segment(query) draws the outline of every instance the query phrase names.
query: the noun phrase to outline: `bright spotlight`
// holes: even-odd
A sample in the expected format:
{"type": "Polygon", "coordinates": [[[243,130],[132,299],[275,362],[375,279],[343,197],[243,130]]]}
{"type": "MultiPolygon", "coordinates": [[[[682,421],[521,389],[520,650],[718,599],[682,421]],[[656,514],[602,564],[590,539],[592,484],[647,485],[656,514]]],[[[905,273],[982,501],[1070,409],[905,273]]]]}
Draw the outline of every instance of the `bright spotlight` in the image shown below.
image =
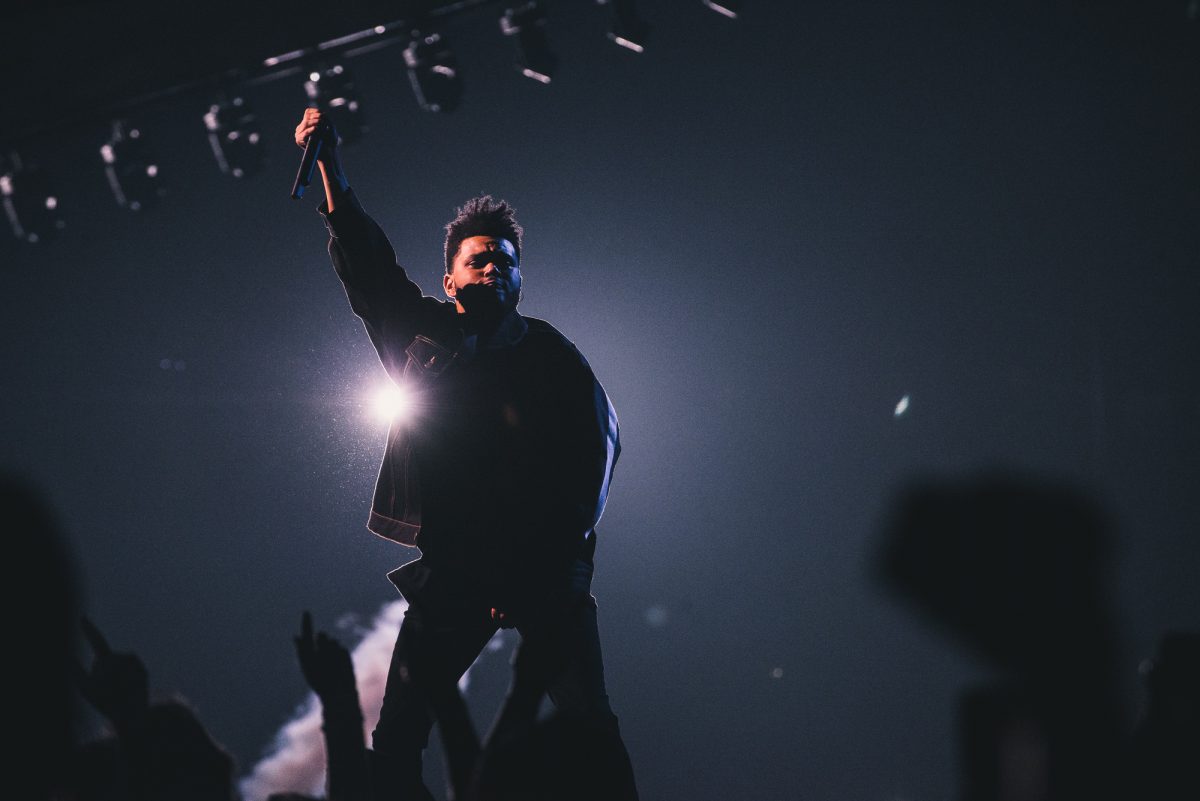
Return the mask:
{"type": "Polygon", "coordinates": [[[703,0],[704,4],[714,11],[722,15],[732,19],[736,19],[741,11],[742,0],[703,0]]]}
{"type": "Polygon", "coordinates": [[[373,406],[375,416],[380,420],[386,422],[407,420],[411,415],[413,405],[410,393],[404,388],[390,382],[376,393],[373,406]]]}

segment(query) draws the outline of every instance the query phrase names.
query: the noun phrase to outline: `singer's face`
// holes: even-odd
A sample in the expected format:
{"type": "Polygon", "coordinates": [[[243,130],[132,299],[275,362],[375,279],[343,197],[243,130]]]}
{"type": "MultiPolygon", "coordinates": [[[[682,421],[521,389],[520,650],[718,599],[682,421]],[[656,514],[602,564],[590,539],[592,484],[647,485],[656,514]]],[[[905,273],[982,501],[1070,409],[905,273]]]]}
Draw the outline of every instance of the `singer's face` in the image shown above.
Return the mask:
{"type": "MultiPolygon", "coordinates": [[[[448,296],[454,299],[459,289],[470,284],[483,284],[493,288],[501,305],[507,308],[515,307],[520,295],[521,277],[514,246],[506,239],[488,236],[474,236],[465,238],[452,262],[452,271],[444,276],[444,288],[448,296]]],[[[463,311],[460,303],[458,311],[463,311]]]]}

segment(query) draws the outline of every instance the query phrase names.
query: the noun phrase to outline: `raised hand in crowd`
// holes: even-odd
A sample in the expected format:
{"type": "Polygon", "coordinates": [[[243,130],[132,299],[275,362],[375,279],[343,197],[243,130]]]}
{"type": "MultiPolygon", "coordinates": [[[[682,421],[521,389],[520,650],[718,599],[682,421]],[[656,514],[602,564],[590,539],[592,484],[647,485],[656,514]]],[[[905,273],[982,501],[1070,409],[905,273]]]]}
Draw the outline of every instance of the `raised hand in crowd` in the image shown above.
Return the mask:
{"type": "Polygon", "coordinates": [[[368,801],[370,794],[362,715],[351,657],[347,649],[324,632],[314,632],[311,614],[307,611],[302,614],[301,633],[294,639],[298,660],[305,680],[321,701],[327,754],[327,790],[330,801],[368,801]]]}
{"type": "Polygon", "coordinates": [[[301,633],[293,639],[302,673],[306,682],[325,705],[351,700],[357,709],[358,697],[355,676],[349,652],[340,642],[323,632],[314,632],[311,613],[305,611],[302,616],[301,633]]]}
{"type": "Polygon", "coordinates": [[[82,620],[82,630],[95,656],[90,671],[78,666],[79,685],[84,698],[112,723],[118,732],[144,719],[149,706],[149,685],[147,669],[136,654],[114,652],[98,628],[86,616],[82,620]]]}
{"type": "Polygon", "coordinates": [[[135,654],[114,652],[96,626],[85,617],[82,630],[93,651],[94,661],[90,671],[78,666],[79,685],[84,696],[112,723],[117,735],[113,747],[91,751],[93,755],[110,766],[80,777],[80,798],[89,798],[89,791],[106,788],[94,797],[126,798],[135,801],[232,801],[235,769],[233,758],[212,738],[189,705],[179,698],[150,703],[148,674],[142,662],[135,654]]]}

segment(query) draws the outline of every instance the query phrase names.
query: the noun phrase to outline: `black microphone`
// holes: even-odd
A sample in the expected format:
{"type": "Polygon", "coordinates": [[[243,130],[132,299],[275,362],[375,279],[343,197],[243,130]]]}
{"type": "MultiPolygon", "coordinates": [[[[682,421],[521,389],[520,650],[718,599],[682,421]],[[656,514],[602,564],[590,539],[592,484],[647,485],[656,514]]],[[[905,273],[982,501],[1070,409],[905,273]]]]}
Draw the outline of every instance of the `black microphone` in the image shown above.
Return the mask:
{"type": "Polygon", "coordinates": [[[291,193],[292,199],[300,199],[311,182],[313,174],[323,143],[322,129],[318,127],[307,139],[305,148],[298,172],[291,193]]]}

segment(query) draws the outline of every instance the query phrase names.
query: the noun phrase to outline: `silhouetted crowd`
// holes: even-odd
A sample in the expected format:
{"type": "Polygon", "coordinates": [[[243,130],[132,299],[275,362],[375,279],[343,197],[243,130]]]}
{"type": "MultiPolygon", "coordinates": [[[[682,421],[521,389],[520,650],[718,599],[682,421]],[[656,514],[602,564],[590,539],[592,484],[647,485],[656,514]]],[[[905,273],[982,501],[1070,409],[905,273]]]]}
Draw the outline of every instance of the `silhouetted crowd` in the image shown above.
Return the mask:
{"type": "MultiPolygon", "coordinates": [[[[1200,633],[1176,632],[1163,638],[1154,657],[1143,664],[1144,703],[1135,728],[1129,732],[1118,691],[1120,672],[1108,595],[1105,520],[1088,500],[1071,491],[999,475],[911,488],[895,505],[878,563],[881,578],[956,639],[997,669],[997,681],[968,690],[960,699],[960,801],[1200,800],[1200,633]]],[[[10,479],[0,482],[0,515],[14,525],[9,563],[18,568],[7,583],[11,628],[6,680],[18,750],[5,782],[14,799],[69,801],[236,801],[236,763],[182,700],[151,702],[149,674],[137,655],[115,651],[95,624],[79,615],[75,577],[49,509],[30,488],[10,479]],[[108,722],[106,735],[86,742],[75,741],[76,698],[81,696],[108,722]],[[74,644],[81,634],[91,650],[90,667],[78,662],[74,644]]],[[[436,665],[409,662],[405,679],[423,686],[442,738],[449,797],[461,801],[626,801],[629,763],[616,731],[562,713],[539,719],[541,700],[563,665],[565,649],[550,636],[524,639],[514,655],[511,687],[491,729],[481,741],[456,682],[436,665]]],[[[300,671],[320,702],[327,759],[326,797],[332,801],[386,801],[376,790],[378,773],[389,769],[365,745],[363,719],[350,652],[304,614],[295,644],[300,671]]],[[[271,795],[272,801],[300,801],[311,796],[290,793],[271,795]]],[[[687,779],[680,778],[678,798],[688,798],[687,779]]]]}

